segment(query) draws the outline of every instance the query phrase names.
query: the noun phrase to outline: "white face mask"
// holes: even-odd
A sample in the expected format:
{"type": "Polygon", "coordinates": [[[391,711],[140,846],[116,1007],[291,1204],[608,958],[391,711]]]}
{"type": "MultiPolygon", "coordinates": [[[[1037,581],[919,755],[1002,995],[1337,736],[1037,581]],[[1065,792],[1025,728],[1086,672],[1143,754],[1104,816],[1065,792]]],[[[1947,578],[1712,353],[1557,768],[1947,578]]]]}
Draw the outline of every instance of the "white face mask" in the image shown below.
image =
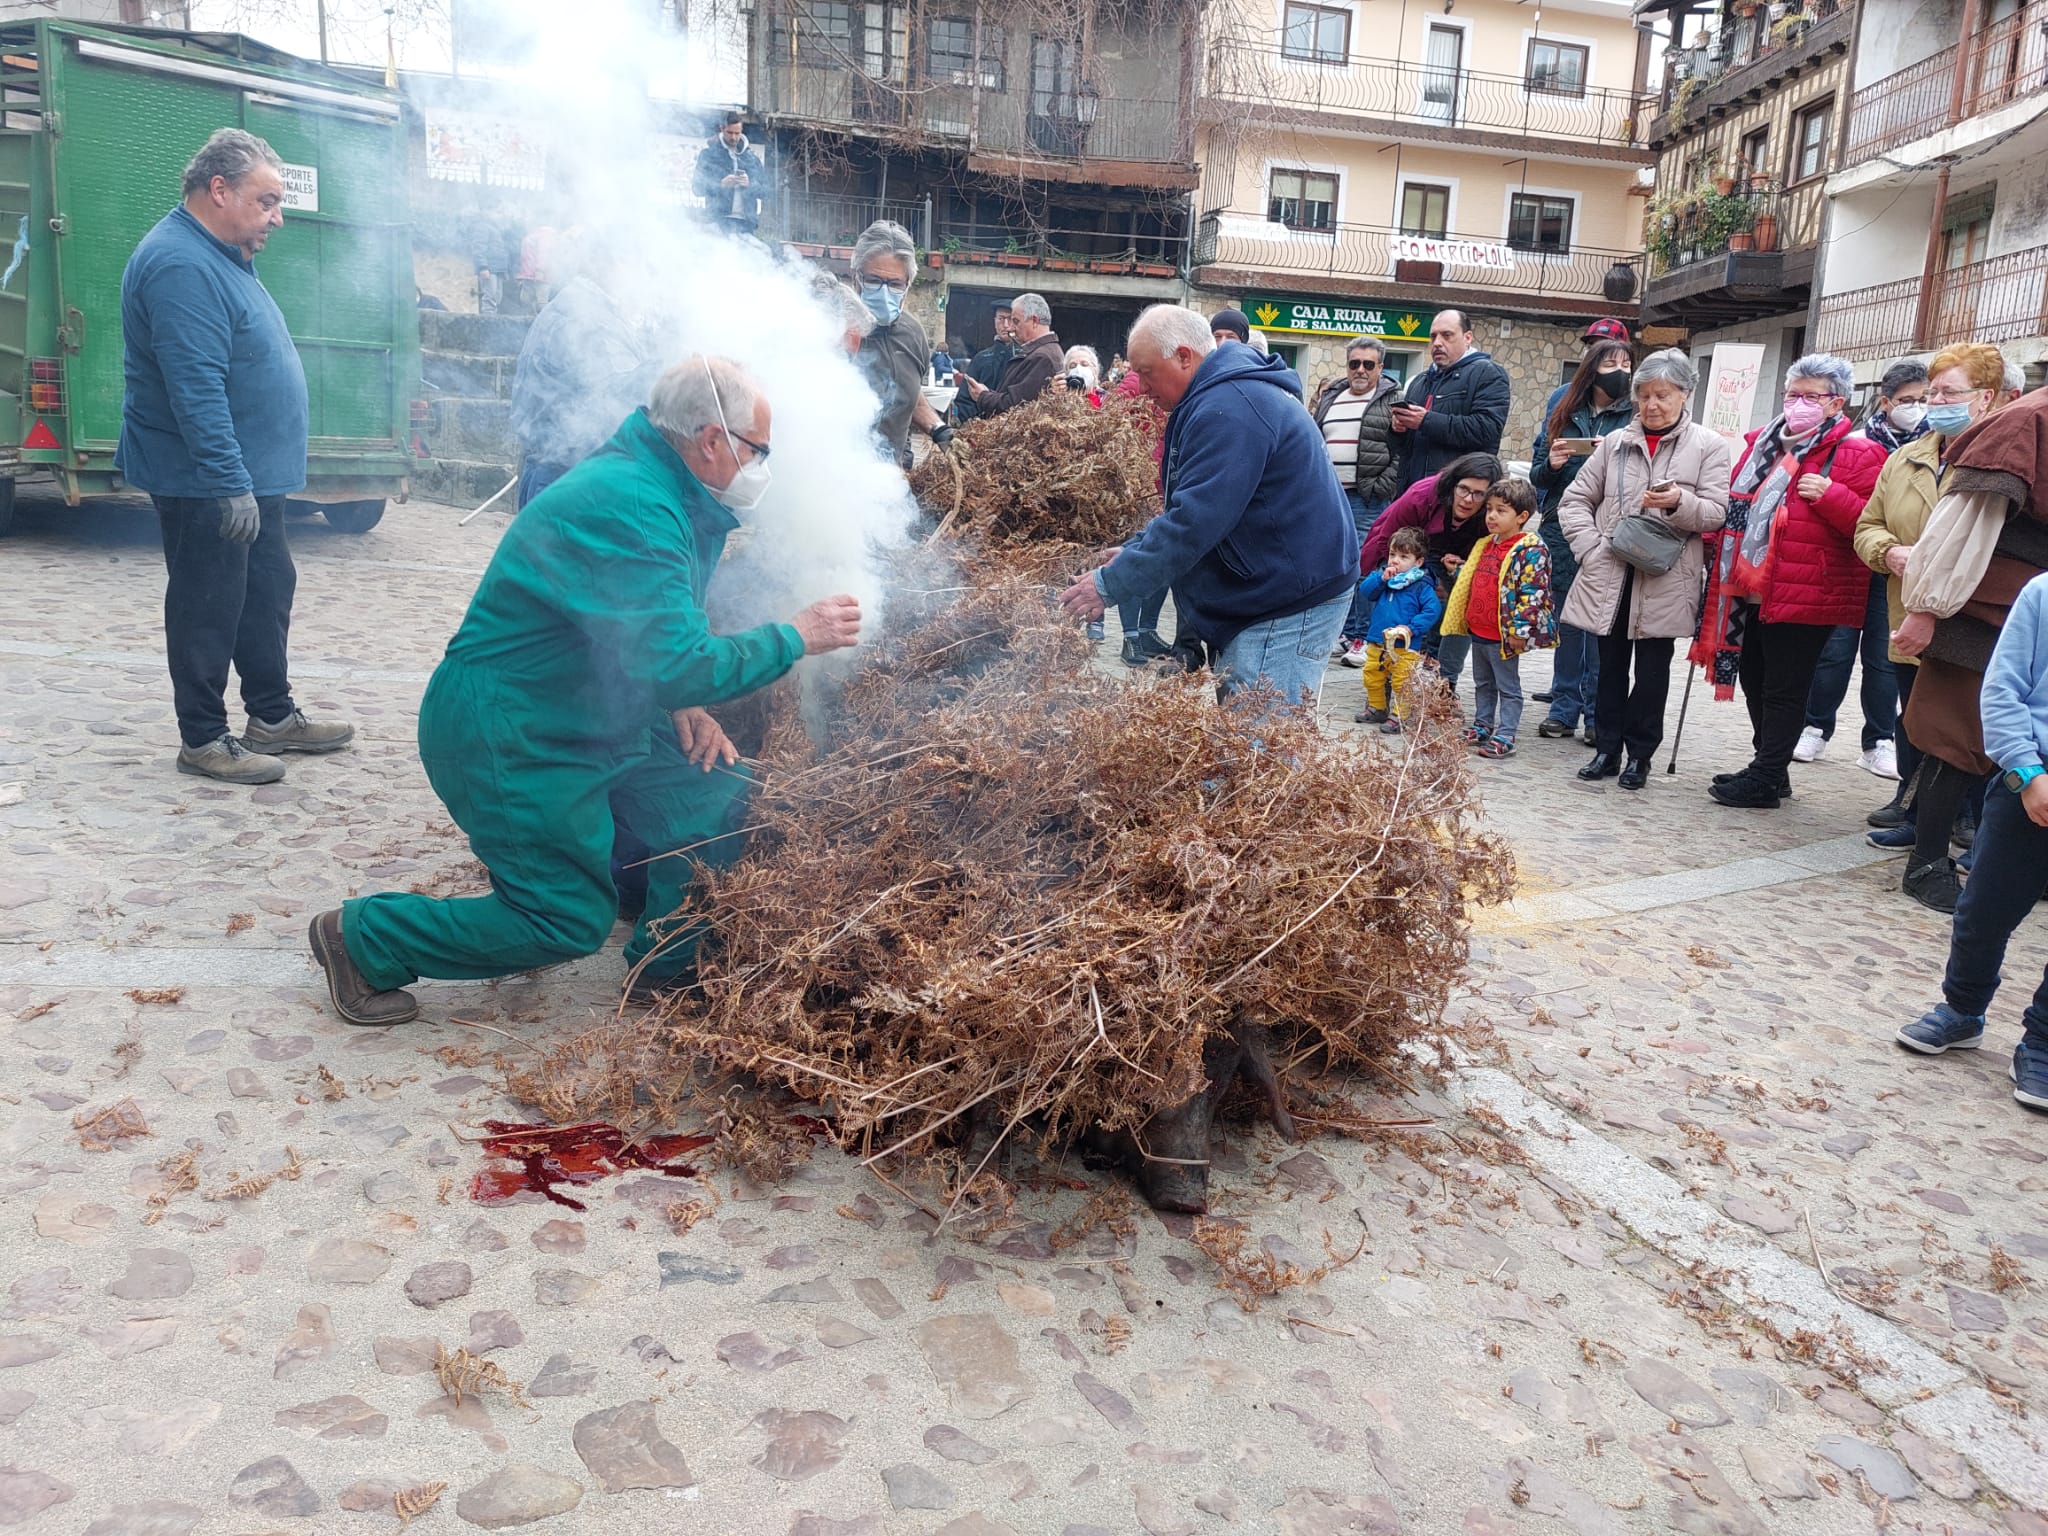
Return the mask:
{"type": "Polygon", "coordinates": [[[1924,403],[1912,402],[1893,406],[1888,413],[1891,423],[1901,430],[1910,432],[1918,429],[1926,418],[1927,408],[1924,403]]]}
{"type": "MultiPolygon", "coordinates": [[[[731,482],[723,489],[705,487],[720,504],[735,512],[748,512],[757,507],[767,492],[772,477],[766,461],[757,454],[752,459],[740,465],[731,482]]],[[[703,365],[713,385],[712,395],[722,431],[737,464],[739,460],[738,445],[725,420],[715,383],[706,360],[703,365]]]]}

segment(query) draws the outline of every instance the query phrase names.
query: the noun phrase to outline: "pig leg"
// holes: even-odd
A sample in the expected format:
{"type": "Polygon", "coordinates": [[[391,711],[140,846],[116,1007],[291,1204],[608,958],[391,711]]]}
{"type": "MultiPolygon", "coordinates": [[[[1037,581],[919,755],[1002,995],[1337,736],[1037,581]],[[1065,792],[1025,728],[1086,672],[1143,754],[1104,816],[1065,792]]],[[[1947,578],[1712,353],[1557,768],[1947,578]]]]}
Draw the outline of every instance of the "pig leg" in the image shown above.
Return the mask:
{"type": "Polygon", "coordinates": [[[1289,1142],[1300,1141],[1298,1128],[1287,1108],[1284,1095],[1271,1059],[1269,1032],[1263,1028],[1239,1022],[1232,1025],[1232,1034],[1242,1048],[1241,1072],[1259,1096],[1266,1115],[1278,1133],[1289,1142]]]}

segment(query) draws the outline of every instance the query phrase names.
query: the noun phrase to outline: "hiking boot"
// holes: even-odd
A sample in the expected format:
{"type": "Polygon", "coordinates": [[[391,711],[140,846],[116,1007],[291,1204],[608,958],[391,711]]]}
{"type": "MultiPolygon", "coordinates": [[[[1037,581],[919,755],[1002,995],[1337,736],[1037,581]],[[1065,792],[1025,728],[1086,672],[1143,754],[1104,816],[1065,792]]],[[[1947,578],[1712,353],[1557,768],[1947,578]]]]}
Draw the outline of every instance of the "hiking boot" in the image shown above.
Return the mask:
{"type": "Polygon", "coordinates": [[[1981,1045],[1985,1028],[1985,1018],[1962,1015],[1944,1002],[1911,1023],[1900,1027],[1895,1037],[1898,1044],[1919,1054],[1938,1055],[1956,1049],[1975,1049],[1981,1045]]]}
{"type": "Polygon", "coordinates": [[[348,952],[343,936],[342,915],[338,909],[318,914],[309,925],[309,943],[314,957],[326,974],[332,1004],[336,1013],[351,1025],[383,1027],[406,1023],[418,1015],[418,1003],[406,990],[377,990],[370,985],[348,952]]]}
{"type": "Polygon", "coordinates": [[[276,782],[286,777],[286,764],[279,758],[250,751],[241,741],[229,734],[224,734],[215,741],[199,747],[181,746],[176,759],[178,772],[207,777],[234,784],[258,785],[276,782]]]}
{"type": "Polygon", "coordinates": [[[1945,858],[1913,868],[1909,866],[1902,880],[1902,890],[1925,907],[1943,914],[1954,914],[1959,899],[1961,886],[1952,860],[1945,858]]]}
{"type": "Polygon", "coordinates": [[[2015,1050],[2009,1073],[2014,1084],[2014,1097],[2017,1102],[2037,1110],[2048,1110],[2048,1047],[2037,1044],[2030,1038],[2023,1038],[2015,1050]]]}
{"type": "Polygon", "coordinates": [[[250,718],[243,739],[245,745],[259,751],[273,753],[289,752],[319,754],[341,750],[352,744],[354,725],[343,723],[317,723],[308,719],[303,712],[295,709],[285,720],[272,724],[250,718]]]}
{"type": "Polygon", "coordinates": [[[1711,784],[1709,790],[1710,797],[1719,803],[1733,808],[1776,809],[1781,805],[1781,797],[1778,787],[1768,779],[1745,771],[1725,780],[1711,784]]]}

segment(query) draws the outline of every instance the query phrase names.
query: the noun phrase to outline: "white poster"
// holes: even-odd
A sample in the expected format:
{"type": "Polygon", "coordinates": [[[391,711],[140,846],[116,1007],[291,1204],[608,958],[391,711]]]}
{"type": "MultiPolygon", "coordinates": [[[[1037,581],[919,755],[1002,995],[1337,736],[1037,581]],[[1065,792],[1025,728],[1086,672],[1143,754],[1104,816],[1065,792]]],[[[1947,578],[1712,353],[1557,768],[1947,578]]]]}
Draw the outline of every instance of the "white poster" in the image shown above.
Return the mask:
{"type": "Polygon", "coordinates": [[[1389,238],[1393,260],[1439,262],[1450,267],[1474,268],[1500,272],[1513,272],[1516,266],[1515,254],[1505,245],[1454,238],[1443,239],[1398,234],[1389,238]]]}
{"type": "Polygon", "coordinates": [[[319,212],[318,172],[316,167],[286,163],[282,167],[284,194],[282,206],[287,210],[319,212]]]}
{"type": "Polygon", "coordinates": [[[1716,343],[1711,357],[1702,424],[1726,438],[1739,452],[1743,438],[1750,427],[1765,348],[1762,344],[1738,343],[1716,343]]]}
{"type": "Polygon", "coordinates": [[[541,190],[545,185],[547,142],[527,121],[455,109],[430,108],[425,115],[425,146],[429,178],[490,186],[541,190]]]}

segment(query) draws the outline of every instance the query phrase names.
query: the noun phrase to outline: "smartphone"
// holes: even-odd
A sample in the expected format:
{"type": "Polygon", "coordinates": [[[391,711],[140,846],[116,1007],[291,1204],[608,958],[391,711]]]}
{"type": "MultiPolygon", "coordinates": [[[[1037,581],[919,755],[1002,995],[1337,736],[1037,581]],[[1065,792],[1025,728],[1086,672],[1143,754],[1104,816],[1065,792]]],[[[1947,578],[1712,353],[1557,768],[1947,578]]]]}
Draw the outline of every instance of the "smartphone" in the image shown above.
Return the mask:
{"type": "Polygon", "coordinates": [[[1657,493],[1662,493],[1675,488],[1675,482],[1671,480],[1662,480],[1651,484],[1649,491],[1657,493]]]}
{"type": "Polygon", "coordinates": [[[1598,446],[1598,439],[1578,438],[1562,438],[1555,441],[1557,446],[1563,446],[1572,456],[1583,456],[1592,454],[1598,446]]]}

